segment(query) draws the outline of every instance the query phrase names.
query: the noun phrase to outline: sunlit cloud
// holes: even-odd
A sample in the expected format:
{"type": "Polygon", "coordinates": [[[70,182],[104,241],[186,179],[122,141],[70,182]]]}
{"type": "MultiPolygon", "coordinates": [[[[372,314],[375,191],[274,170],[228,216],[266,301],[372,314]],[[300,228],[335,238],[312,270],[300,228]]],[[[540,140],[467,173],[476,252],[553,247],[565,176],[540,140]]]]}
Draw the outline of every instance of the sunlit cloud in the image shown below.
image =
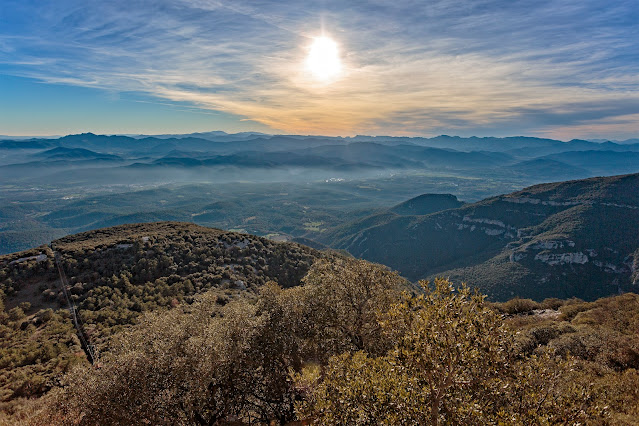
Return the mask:
{"type": "Polygon", "coordinates": [[[306,2],[180,1],[83,2],[67,0],[51,5],[21,3],[19,8],[12,0],[3,8],[14,14],[31,12],[32,27],[0,30],[0,73],[26,76],[47,82],[126,92],[140,92],[164,101],[187,103],[198,109],[228,112],[239,119],[259,122],[278,132],[320,134],[406,134],[410,135],[459,134],[538,134],[564,138],[585,137],[607,131],[610,137],[629,136],[637,131],[631,121],[639,99],[639,61],[632,41],[639,7],[633,2],[574,1],[538,2],[442,1],[376,1],[359,4],[327,1],[318,6],[306,2]],[[339,44],[341,65],[340,76],[327,84],[313,80],[305,68],[309,44],[325,31],[339,44]]]}

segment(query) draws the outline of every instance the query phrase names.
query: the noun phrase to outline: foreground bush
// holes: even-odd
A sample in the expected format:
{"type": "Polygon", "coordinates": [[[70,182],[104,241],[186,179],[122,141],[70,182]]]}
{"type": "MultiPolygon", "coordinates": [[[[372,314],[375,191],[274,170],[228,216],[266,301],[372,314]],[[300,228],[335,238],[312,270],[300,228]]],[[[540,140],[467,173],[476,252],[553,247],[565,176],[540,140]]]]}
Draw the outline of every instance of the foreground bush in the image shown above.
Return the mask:
{"type": "Polygon", "coordinates": [[[294,402],[300,396],[293,385],[291,372],[300,371],[304,362],[327,360],[330,356],[352,349],[376,350],[380,347],[381,328],[375,319],[378,312],[386,311],[401,297],[400,285],[405,281],[385,268],[362,261],[351,260],[332,263],[319,260],[307,276],[303,287],[283,289],[271,282],[261,288],[257,298],[242,297],[220,306],[216,295],[211,293],[184,311],[178,309],[147,317],[133,332],[123,335],[99,368],[78,369],[68,377],[64,391],[59,394],[56,404],[68,419],[81,419],[81,424],[214,424],[231,421],[250,421],[264,423],[274,420],[283,423],[295,419],[294,402]]]}
{"type": "MultiPolygon", "coordinates": [[[[466,287],[455,289],[447,280],[437,280],[431,288],[423,282],[424,294],[414,295],[401,291],[404,280],[384,267],[362,261],[341,259],[333,262],[319,260],[310,270],[301,287],[285,289],[268,282],[254,296],[221,297],[211,292],[192,304],[147,317],[111,347],[100,368],[77,368],[65,379],[64,387],[50,397],[44,416],[29,423],[55,418],[59,424],[152,424],[161,425],[284,424],[294,421],[317,424],[388,425],[461,424],[623,424],[637,413],[639,379],[627,351],[621,356],[573,354],[567,337],[603,336],[611,326],[617,337],[605,340],[610,346],[621,345],[630,351],[634,349],[635,306],[626,299],[623,317],[601,313],[614,303],[592,305],[573,317],[575,324],[529,314],[526,324],[516,328],[480,296],[466,287]],[[627,364],[611,367],[610,359],[621,360],[627,364]],[[588,328],[596,326],[599,334],[588,328]]],[[[618,352],[608,347],[606,354],[618,352]]]]}
{"type": "Polygon", "coordinates": [[[320,424],[387,425],[402,424],[420,425],[497,423],[508,424],[571,424],[587,420],[604,419],[606,414],[586,385],[575,380],[571,363],[546,354],[516,361],[510,346],[513,336],[492,309],[484,305],[484,298],[464,288],[456,292],[448,281],[437,280],[433,291],[419,297],[409,297],[382,316],[381,323],[390,339],[398,343],[385,355],[374,359],[363,352],[348,353],[331,358],[323,374],[313,376],[313,369],[298,374],[297,382],[306,393],[306,400],[298,405],[298,416],[311,419],[320,424]]]}

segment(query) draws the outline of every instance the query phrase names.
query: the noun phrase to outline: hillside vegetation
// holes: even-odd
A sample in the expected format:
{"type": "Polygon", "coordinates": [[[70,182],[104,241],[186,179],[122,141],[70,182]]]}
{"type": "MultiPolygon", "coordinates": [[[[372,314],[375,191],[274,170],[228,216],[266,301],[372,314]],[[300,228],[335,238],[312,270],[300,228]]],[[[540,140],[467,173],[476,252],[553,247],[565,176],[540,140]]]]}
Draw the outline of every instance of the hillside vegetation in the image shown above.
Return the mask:
{"type": "MultiPolygon", "coordinates": [[[[91,342],[102,351],[109,350],[109,337],[135,323],[144,312],[170,309],[193,302],[196,295],[214,288],[226,302],[240,292],[255,293],[265,282],[274,281],[285,287],[297,286],[314,261],[323,255],[313,249],[293,243],[278,243],[258,237],[206,228],[191,224],[166,222],[150,224],[127,225],[93,231],[56,240],[52,246],[60,256],[69,284],[68,291],[91,342]]],[[[7,402],[19,397],[37,396],[54,386],[56,373],[67,370],[69,365],[86,358],[70,321],[70,317],[51,249],[45,246],[25,252],[0,257],[0,297],[6,304],[2,337],[3,352],[0,357],[0,368],[5,374],[0,384],[0,401],[7,402]]]]}
{"type": "Polygon", "coordinates": [[[449,281],[439,280],[419,295],[403,292],[404,280],[382,267],[355,260],[320,260],[313,265],[301,286],[285,289],[271,282],[262,287],[256,297],[240,297],[223,304],[215,293],[204,294],[191,305],[145,316],[139,324],[118,336],[99,368],[78,367],[62,378],[61,386],[38,401],[31,402],[14,411],[13,417],[29,424],[101,424],[289,424],[402,424],[633,424],[639,413],[639,340],[639,296],[629,294],[592,302],[547,300],[541,307],[529,300],[517,300],[501,305],[486,304],[484,297],[462,288],[455,291],[449,281]]]}
{"type": "Polygon", "coordinates": [[[398,424],[633,424],[639,412],[639,296],[631,293],[594,301],[547,299],[542,302],[517,298],[504,303],[488,303],[484,296],[443,279],[413,285],[386,267],[297,245],[180,223],[123,225],[67,237],[53,242],[69,278],[69,289],[90,337],[100,350],[100,361],[92,366],[87,361],[62,299],[50,248],[45,247],[0,258],[4,308],[1,323],[2,423],[31,425],[156,424],[352,424],[359,425],[398,424]]]}

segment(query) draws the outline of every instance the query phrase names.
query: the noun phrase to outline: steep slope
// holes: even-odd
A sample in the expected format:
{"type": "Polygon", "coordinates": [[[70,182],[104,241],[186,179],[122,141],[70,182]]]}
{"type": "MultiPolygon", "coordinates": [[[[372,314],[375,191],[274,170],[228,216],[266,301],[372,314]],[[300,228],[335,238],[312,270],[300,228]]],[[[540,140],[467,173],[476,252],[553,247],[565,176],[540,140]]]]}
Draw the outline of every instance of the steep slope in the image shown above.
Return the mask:
{"type": "MultiPolygon", "coordinates": [[[[390,266],[412,280],[438,275],[449,276],[454,280],[473,283],[494,298],[502,300],[516,295],[541,299],[548,297],[576,297],[591,299],[624,291],[636,291],[637,256],[639,245],[639,174],[628,175],[537,185],[512,194],[495,197],[458,208],[424,216],[405,216],[389,217],[365,227],[353,227],[350,234],[344,231],[332,241],[334,247],[348,250],[353,255],[390,266]]],[[[378,215],[359,222],[365,223],[378,215]]]]}

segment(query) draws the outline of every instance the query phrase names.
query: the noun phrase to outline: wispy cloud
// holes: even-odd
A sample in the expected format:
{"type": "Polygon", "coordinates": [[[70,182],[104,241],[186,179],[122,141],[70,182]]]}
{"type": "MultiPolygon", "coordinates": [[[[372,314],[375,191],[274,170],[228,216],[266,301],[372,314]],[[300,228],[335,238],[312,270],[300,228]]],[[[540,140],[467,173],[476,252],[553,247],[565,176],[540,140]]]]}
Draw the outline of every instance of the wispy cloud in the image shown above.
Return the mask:
{"type": "Polygon", "coordinates": [[[540,134],[565,137],[627,136],[639,131],[632,117],[639,112],[639,52],[633,40],[638,39],[639,7],[635,1],[572,0],[542,1],[439,0],[429,2],[406,0],[296,2],[227,0],[89,1],[62,0],[45,6],[41,2],[4,0],[0,13],[10,25],[0,29],[0,72],[36,78],[48,82],[148,94],[167,101],[186,102],[205,110],[223,111],[261,123],[281,132],[336,134],[428,134],[443,133],[540,134]],[[310,40],[324,29],[340,43],[345,69],[343,77],[329,85],[319,85],[306,75],[302,65],[310,40]]]}

